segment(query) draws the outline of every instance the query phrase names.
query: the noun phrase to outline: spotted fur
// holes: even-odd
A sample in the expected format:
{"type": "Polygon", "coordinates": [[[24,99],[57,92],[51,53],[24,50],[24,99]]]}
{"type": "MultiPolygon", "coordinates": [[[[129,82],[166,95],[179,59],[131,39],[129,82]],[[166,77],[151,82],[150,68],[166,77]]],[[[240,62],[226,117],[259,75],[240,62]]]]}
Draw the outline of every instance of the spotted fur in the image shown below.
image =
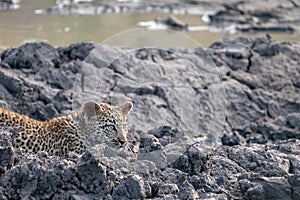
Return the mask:
{"type": "Polygon", "coordinates": [[[99,104],[92,101],[90,101],[85,103],[79,111],[66,116],[58,117],[48,121],[39,121],[20,114],[9,111],[3,108],[0,108],[0,127],[14,128],[16,131],[14,138],[14,143],[16,147],[21,149],[28,153],[36,153],[39,151],[45,151],[52,155],[64,156],[71,152],[75,152],[79,154],[83,153],[85,150],[98,144],[106,143],[110,143],[121,146],[127,143],[127,116],[133,106],[131,102],[127,102],[119,106],[114,106],[104,103],[99,104]]]}

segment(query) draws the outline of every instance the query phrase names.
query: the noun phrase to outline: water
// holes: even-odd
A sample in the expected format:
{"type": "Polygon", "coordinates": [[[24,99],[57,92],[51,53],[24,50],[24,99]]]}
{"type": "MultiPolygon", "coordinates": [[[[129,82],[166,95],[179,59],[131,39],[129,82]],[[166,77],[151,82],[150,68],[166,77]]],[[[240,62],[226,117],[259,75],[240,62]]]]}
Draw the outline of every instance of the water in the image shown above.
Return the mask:
{"type": "MultiPolygon", "coordinates": [[[[38,15],[34,14],[35,10],[48,8],[53,5],[53,1],[45,0],[23,0],[19,9],[15,10],[0,12],[0,51],[9,47],[15,47],[27,42],[45,41],[55,46],[63,46],[82,41],[93,41],[99,43],[109,41],[108,44],[127,46],[142,46],[152,44],[152,46],[167,47],[171,47],[180,46],[193,48],[197,46],[207,47],[214,42],[224,37],[233,38],[243,36],[253,38],[266,35],[265,33],[253,34],[229,34],[218,32],[212,32],[205,28],[200,31],[192,31],[188,32],[184,31],[179,33],[164,30],[158,31],[144,31],[146,39],[138,35],[142,30],[135,31],[139,22],[144,21],[150,21],[158,17],[163,18],[168,17],[168,14],[160,13],[139,13],[117,14],[109,14],[93,16],[89,16],[69,15],[65,16],[57,15],[38,15]],[[191,42],[185,42],[188,38],[191,42]],[[185,40],[179,39],[184,37],[185,40]]],[[[197,27],[208,26],[201,20],[201,16],[185,16],[179,15],[178,18],[192,26],[199,26],[197,27]]],[[[279,40],[295,40],[300,41],[300,36],[291,34],[272,34],[272,37],[279,40]]]]}

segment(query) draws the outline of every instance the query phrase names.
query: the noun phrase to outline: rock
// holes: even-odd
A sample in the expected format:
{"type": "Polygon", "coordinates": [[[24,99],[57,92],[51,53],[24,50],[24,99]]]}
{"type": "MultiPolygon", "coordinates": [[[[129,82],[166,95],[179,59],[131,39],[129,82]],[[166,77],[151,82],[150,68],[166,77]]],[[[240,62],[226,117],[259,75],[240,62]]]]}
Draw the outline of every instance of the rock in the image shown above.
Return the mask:
{"type": "Polygon", "coordinates": [[[180,193],[179,198],[182,199],[198,199],[200,198],[198,193],[197,192],[191,184],[186,182],[187,183],[183,183],[180,188],[180,193]]]}
{"type": "MultiPolygon", "coordinates": [[[[189,155],[190,163],[184,168],[176,169],[170,166],[162,171],[158,168],[152,167],[145,171],[141,170],[142,165],[137,162],[130,163],[119,158],[101,158],[100,162],[92,153],[87,152],[79,156],[75,155],[65,158],[49,157],[44,152],[26,157],[17,150],[15,154],[16,158],[12,168],[4,168],[4,173],[0,178],[0,191],[7,199],[24,197],[46,199],[51,197],[60,198],[79,198],[96,199],[100,197],[132,199],[149,198],[171,198],[190,199],[201,198],[205,199],[214,198],[221,198],[218,192],[226,190],[226,198],[235,197],[241,199],[250,199],[261,198],[272,199],[276,198],[289,199],[298,195],[298,169],[291,171],[289,159],[295,156],[293,161],[294,165],[299,167],[299,141],[287,141],[277,145],[255,145],[251,147],[233,146],[235,147],[220,146],[206,156],[207,160],[203,163],[199,158],[200,153],[206,150],[205,147],[192,145],[185,154],[189,155]],[[196,164],[200,161],[200,165],[196,164]]],[[[184,161],[177,166],[183,166],[184,161]]],[[[153,165],[148,162],[148,166],[153,165]]]]}
{"type": "Polygon", "coordinates": [[[15,130],[1,130],[0,139],[0,199],[7,199],[118,199],[146,198],[154,199],[299,199],[300,144],[299,139],[300,132],[299,121],[300,105],[298,81],[299,77],[299,57],[300,44],[274,41],[268,37],[255,39],[220,40],[207,49],[169,49],[113,47],[91,43],[80,43],[64,47],[55,48],[45,43],[31,43],[3,51],[0,56],[0,91],[1,106],[40,120],[47,120],[57,116],[66,114],[79,108],[84,101],[91,100],[116,104],[129,100],[133,102],[134,108],[129,116],[128,141],[132,142],[139,136],[138,155],[134,157],[123,156],[117,152],[111,156],[97,153],[99,149],[79,155],[71,154],[63,159],[41,152],[36,155],[25,155],[13,146],[12,139],[15,130]]]}
{"type": "Polygon", "coordinates": [[[113,196],[112,194],[113,199],[141,199],[145,198],[145,192],[144,183],[142,178],[136,175],[135,175],[127,178],[118,185],[114,191],[113,196]]]}
{"type": "Polygon", "coordinates": [[[264,189],[265,195],[265,199],[270,199],[270,200],[275,198],[278,199],[292,199],[291,194],[291,187],[287,180],[286,180],[283,178],[271,177],[273,178],[262,178],[262,185],[264,189]],[[275,192],[274,189],[274,188],[276,188],[275,192]]]}
{"type": "Polygon", "coordinates": [[[288,33],[295,32],[299,33],[299,23],[297,20],[297,16],[299,11],[299,7],[297,3],[288,1],[289,0],[279,1],[279,0],[263,2],[256,0],[249,1],[245,0],[243,1],[234,1],[223,3],[223,9],[219,9],[214,13],[209,16],[209,21],[211,24],[220,28],[234,33],[238,31],[241,32],[257,32],[261,31],[268,32],[283,32],[288,33]]]}
{"type": "Polygon", "coordinates": [[[195,143],[197,144],[193,144],[187,148],[186,152],[183,153],[178,159],[173,162],[170,166],[176,169],[178,169],[191,175],[198,174],[205,170],[206,170],[206,165],[208,157],[208,151],[205,149],[201,148],[201,144],[195,143]]]}
{"type": "Polygon", "coordinates": [[[228,76],[233,78],[226,81],[229,87],[225,87],[226,91],[227,97],[233,100],[228,104],[233,107],[226,109],[231,111],[227,113],[226,120],[234,130],[246,138],[247,142],[261,143],[265,143],[270,140],[274,141],[283,139],[294,138],[298,138],[298,132],[297,127],[289,126],[286,118],[289,113],[295,113],[290,116],[296,116],[299,108],[299,101],[298,88],[293,85],[292,80],[298,77],[297,62],[290,52],[293,48],[297,54],[298,45],[289,45],[289,43],[278,43],[267,38],[256,39],[253,41],[241,38],[232,43],[232,41],[217,42],[210,47],[214,49],[213,54],[218,55],[214,60],[219,63],[219,67],[226,67],[228,76]],[[250,64],[247,68],[237,69],[232,67],[233,65],[240,66],[240,58],[225,56],[221,50],[228,47],[224,45],[239,46],[242,48],[247,48],[251,55],[248,59],[250,64]],[[243,124],[243,109],[247,109],[247,116],[253,123],[247,123],[248,125],[243,124]],[[276,46],[278,53],[274,53],[272,49],[266,50],[266,46],[276,46]],[[278,66],[276,63],[281,63],[288,68],[290,72],[284,72],[282,65],[278,66]],[[245,87],[241,91],[235,86],[239,83],[245,87]],[[288,91],[290,89],[297,92],[279,92],[284,88],[288,91]],[[229,83],[233,79],[239,81],[236,83],[229,83]],[[286,60],[290,60],[290,64],[286,66],[286,60]],[[236,109],[234,116],[230,113],[236,109]],[[275,95],[279,98],[274,101],[275,95]],[[261,53],[265,51],[270,54],[261,53]],[[294,99],[291,103],[289,99],[294,99]],[[266,62],[269,64],[264,64],[266,62]]]}
{"type": "Polygon", "coordinates": [[[171,143],[176,141],[180,138],[184,136],[183,135],[179,130],[175,128],[175,129],[169,126],[163,126],[156,129],[149,130],[147,134],[153,135],[159,139],[159,143],[164,146],[165,146],[171,143]]]}
{"type": "Polygon", "coordinates": [[[146,153],[158,150],[162,150],[162,146],[159,142],[158,139],[153,136],[149,135],[150,136],[142,137],[140,139],[140,152],[142,153],[146,153]]]}
{"type": "Polygon", "coordinates": [[[230,159],[224,159],[223,155],[227,155],[220,148],[219,153],[214,153],[213,157],[210,157],[209,161],[214,167],[210,168],[210,172],[215,176],[214,178],[226,188],[232,191],[231,195],[239,196],[243,199],[251,199],[255,197],[270,199],[276,198],[283,199],[291,199],[291,187],[287,178],[282,177],[289,175],[289,161],[284,157],[288,154],[283,155],[279,153],[274,152],[268,148],[263,152],[260,153],[256,151],[260,148],[253,147],[249,149],[245,150],[252,155],[245,155],[243,149],[239,147],[235,146],[230,148],[230,151],[236,149],[243,150],[238,154],[244,158],[237,159],[232,157],[231,152],[228,155],[230,159]],[[235,186],[230,183],[232,180],[236,180],[236,177],[241,188],[240,194],[235,188],[235,186]],[[223,173],[218,166],[224,166],[231,170],[227,171],[226,168],[223,173]],[[218,171],[213,170],[216,166],[220,170],[218,171]],[[231,175],[231,173],[240,175],[231,175]],[[226,173],[225,171],[230,172],[230,174],[226,173]],[[242,159],[245,163],[241,163],[242,159]],[[265,166],[262,168],[258,167],[260,166],[265,166]],[[216,156],[221,155],[223,156],[216,156]]]}
{"type": "Polygon", "coordinates": [[[224,134],[221,139],[223,145],[231,146],[238,145],[240,144],[240,140],[238,136],[234,133],[232,135],[224,134]]]}
{"type": "Polygon", "coordinates": [[[289,182],[291,184],[292,190],[291,188],[292,194],[292,199],[298,199],[300,196],[300,176],[298,171],[297,173],[296,173],[290,177],[289,182]]]}
{"type": "Polygon", "coordinates": [[[262,185],[257,183],[253,183],[245,179],[241,179],[239,183],[240,183],[241,189],[242,190],[244,194],[243,198],[246,199],[250,199],[248,200],[255,199],[265,199],[264,189],[262,185]]]}
{"type": "Polygon", "coordinates": [[[83,52],[86,53],[92,49],[92,44],[86,43],[82,43],[79,45],[72,45],[72,52],[69,47],[56,49],[50,45],[45,43],[29,43],[19,47],[18,49],[14,48],[8,49],[1,53],[1,65],[7,67],[5,71],[1,70],[0,75],[3,79],[1,82],[4,91],[0,96],[4,99],[6,95],[10,95],[14,102],[18,102],[18,98],[20,103],[9,104],[9,108],[30,116],[36,119],[44,120],[52,118],[60,114],[65,114],[67,110],[71,110],[71,99],[69,94],[67,95],[66,89],[72,89],[75,79],[75,75],[80,68],[77,58],[82,58],[83,52]],[[32,107],[20,102],[31,102],[32,107]],[[71,62],[69,57],[73,57],[71,62]],[[19,74],[16,78],[15,74],[19,74]]]}
{"type": "Polygon", "coordinates": [[[166,152],[165,152],[162,150],[158,151],[154,151],[146,153],[141,152],[141,153],[138,154],[138,160],[145,160],[149,161],[154,162],[157,168],[163,169],[167,167],[168,163],[166,152]]]}
{"type": "Polygon", "coordinates": [[[156,18],[155,21],[158,24],[162,24],[166,26],[167,26],[168,29],[181,30],[187,30],[188,28],[188,24],[184,22],[183,22],[174,16],[172,15],[167,18],[165,19],[156,18]]]}
{"type": "Polygon", "coordinates": [[[15,10],[19,8],[20,6],[20,1],[22,0],[0,0],[0,11],[15,10]]]}
{"type": "Polygon", "coordinates": [[[95,156],[94,158],[90,152],[87,152],[82,155],[80,162],[78,164],[78,171],[76,172],[79,183],[80,181],[80,186],[82,190],[86,193],[101,193],[96,191],[105,191],[105,193],[109,193],[110,191],[109,185],[103,184],[107,179],[106,174],[106,170],[104,166],[100,165],[98,160],[96,160],[95,156]]]}
{"type": "Polygon", "coordinates": [[[175,198],[176,197],[175,195],[179,193],[179,189],[177,185],[175,184],[168,184],[164,183],[166,184],[161,184],[159,187],[158,193],[158,197],[163,197],[167,195],[167,196],[175,198]]]}
{"type": "Polygon", "coordinates": [[[0,136],[1,139],[0,140],[1,141],[0,146],[0,174],[4,174],[3,173],[11,168],[13,164],[14,160],[14,152],[13,147],[11,143],[11,138],[9,134],[10,133],[3,132],[2,133],[0,136]]]}

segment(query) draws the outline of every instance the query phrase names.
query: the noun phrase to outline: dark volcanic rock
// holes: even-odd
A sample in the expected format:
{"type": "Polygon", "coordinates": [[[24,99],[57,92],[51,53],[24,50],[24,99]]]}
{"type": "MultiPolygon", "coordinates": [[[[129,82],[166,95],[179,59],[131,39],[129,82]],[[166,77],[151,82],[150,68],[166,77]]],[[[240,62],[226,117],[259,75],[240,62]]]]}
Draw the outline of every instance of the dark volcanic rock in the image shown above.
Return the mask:
{"type": "Polygon", "coordinates": [[[234,133],[230,135],[228,134],[224,134],[221,139],[223,145],[234,146],[234,145],[238,145],[240,144],[240,140],[238,136],[237,136],[235,132],[234,133]]]}
{"type": "Polygon", "coordinates": [[[198,174],[206,170],[207,162],[209,152],[204,148],[200,146],[203,146],[199,143],[195,143],[190,146],[188,146],[185,152],[178,159],[173,162],[172,162],[170,166],[174,168],[187,173],[191,175],[198,174]]]}
{"type": "Polygon", "coordinates": [[[140,139],[137,159],[126,156],[114,156],[106,157],[97,152],[87,152],[82,155],[71,154],[65,158],[52,157],[43,152],[33,155],[25,155],[13,147],[10,130],[2,130],[0,136],[0,199],[141,199],[145,198],[158,199],[298,199],[300,195],[299,179],[300,163],[300,112],[299,61],[300,43],[275,42],[270,37],[253,40],[249,39],[223,40],[215,43],[207,50],[168,49],[144,48],[136,49],[106,46],[90,43],[80,43],[65,47],[55,48],[45,43],[32,43],[3,51],[0,56],[0,101],[2,106],[40,120],[46,120],[76,110],[86,99],[117,104],[130,99],[134,104],[134,108],[129,117],[129,136],[130,141],[138,135],[140,139]]]}
{"type": "Polygon", "coordinates": [[[240,1],[236,1],[226,2],[224,0],[223,9],[219,10],[213,14],[209,16],[209,22],[213,25],[233,33],[237,31],[246,32],[255,32],[259,31],[272,32],[283,32],[288,33],[295,32],[299,33],[299,14],[298,14],[300,10],[299,6],[299,2],[295,1],[283,0],[269,0],[265,1],[253,0],[244,0],[240,1]]]}
{"type": "MultiPolygon", "coordinates": [[[[271,199],[290,199],[299,195],[299,148],[300,142],[290,140],[283,143],[268,146],[258,145],[251,147],[244,147],[240,146],[230,147],[223,146],[216,148],[214,153],[206,154],[206,162],[198,160],[198,156],[189,157],[192,155],[202,155],[207,148],[199,145],[195,149],[195,144],[182,155],[188,156],[191,162],[186,165],[194,171],[186,171],[185,167],[180,170],[169,167],[162,171],[158,170],[148,161],[137,161],[131,162],[117,158],[97,158],[92,154],[87,152],[82,155],[72,155],[67,158],[50,157],[44,153],[30,156],[26,156],[17,151],[13,155],[8,152],[1,152],[1,157],[5,156],[13,161],[10,167],[5,169],[0,178],[0,193],[4,199],[34,198],[43,199],[75,199],[79,198],[90,199],[108,198],[119,199],[164,198],[195,199],[206,199],[220,197],[227,198],[250,199],[260,198],[271,199]],[[294,163],[296,172],[290,171],[292,158],[294,163]],[[218,195],[226,190],[226,195],[218,195]],[[203,163],[199,165],[194,163],[198,161],[203,163]],[[293,148],[297,151],[287,149],[293,148]]],[[[1,148],[11,147],[3,142],[1,148]]],[[[176,163],[181,162],[179,158],[176,163]]]]}
{"type": "Polygon", "coordinates": [[[113,199],[141,199],[145,198],[145,189],[143,179],[137,175],[132,175],[134,176],[130,176],[121,182],[115,189],[113,195],[112,194],[113,199]]]}
{"type": "Polygon", "coordinates": [[[227,105],[227,111],[226,122],[230,124],[231,130],[236,131],[248,140],[246,142],[263,143],[270,141],[283,140],[291,138],[299,138],[299,130],[298,125],[294,126],[298,118],[300,106],[300,94],[299,87],[292,83],[299,78],[299,62],[296,58],[299,54],[299,44],[287,43],[280,43],[273,41],[268,38],[260,38],[253,41],[248,39],[241,38],[235,41],[228,41],[218,42],[212,45],[212,55],[219,67],[225,71],[227,70],[226,75],[231,78],[224,83],[228,100],[230,99],[227,105]],[[227,55],[225,49],[240,48],[249,50],[248,56],[234,57],[227,55]],[[241,66],[241,60],[248,60],[248,66],[245,68],[237,68],[232,66],[241,66]],[[273,50],[272,46],[276,46],[276,54],[273,50]]]}
{"type": "Polygon", "coordinates": [[[71,109],[71,94],[66,90],[70,90],[74,86],[75,76],[80,69],[80,64],[78,60],[83,60],[88,53],[93,48],[93,44],[89,43],[82,43],[69,47],[56,49],[50,45],[45,43],[29,43],[23,45],[18,48],[13,48],[3,51],[0,56],[1,60],[1,69],[0,73],[1,83],[1,91],[0,95],[1,99],[10,99],[13,103],[7,104],[8,108],[30,116],[37,119],[44,120],[52,118],[59,114],[63,114],[71,109]]]}
{"type": "Polygon", "coordinates": [[[0,174],[1,176],[4,172],[12,167],[14,157],[14,153],[12,143],[11,138],[9,134],[5,134],[5,132],[3,132],[0,136],[0,143],[1,141],[0,148],[0,174]]]}

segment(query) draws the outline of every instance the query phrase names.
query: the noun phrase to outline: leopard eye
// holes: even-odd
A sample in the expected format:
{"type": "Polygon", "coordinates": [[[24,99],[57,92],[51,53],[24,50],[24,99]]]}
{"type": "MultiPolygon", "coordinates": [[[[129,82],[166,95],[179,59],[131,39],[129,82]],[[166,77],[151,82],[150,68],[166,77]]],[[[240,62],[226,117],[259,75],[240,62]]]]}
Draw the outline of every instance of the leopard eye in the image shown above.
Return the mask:
{"type": "Polygon", "coordinates": [[[108,125],[106,128],[110,131],[117,132],[117,130],[115,126],[113,125],[108,125]]]}

